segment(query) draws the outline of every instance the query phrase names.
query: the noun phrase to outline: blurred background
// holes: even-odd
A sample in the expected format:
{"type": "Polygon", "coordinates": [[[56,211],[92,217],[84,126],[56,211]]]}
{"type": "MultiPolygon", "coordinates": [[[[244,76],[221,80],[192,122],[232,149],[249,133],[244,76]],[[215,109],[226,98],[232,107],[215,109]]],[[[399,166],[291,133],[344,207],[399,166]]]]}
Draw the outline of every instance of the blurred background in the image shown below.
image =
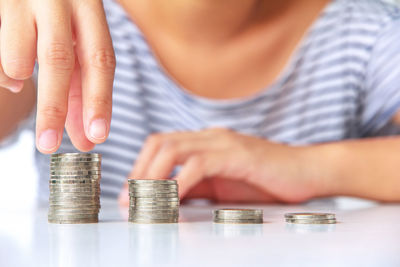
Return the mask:
{"type": "MultiPolygon", "coordinates": [[[[6,145],[0,145],[0,168],[1,172],[0,179],[0,209],[2,210],[10,208],[31,208],[35,203],[37,179],[38,179],[34,163],[34,135],[32,131],[26,130],[22,130],[18,136],[11,137],[11,139],[6,141],[6,145]],[[9,206],[11,202],[13,205],[9,206]]],[[[388,2],[400,4],[400,0],[385,0],[388,2]]]]}

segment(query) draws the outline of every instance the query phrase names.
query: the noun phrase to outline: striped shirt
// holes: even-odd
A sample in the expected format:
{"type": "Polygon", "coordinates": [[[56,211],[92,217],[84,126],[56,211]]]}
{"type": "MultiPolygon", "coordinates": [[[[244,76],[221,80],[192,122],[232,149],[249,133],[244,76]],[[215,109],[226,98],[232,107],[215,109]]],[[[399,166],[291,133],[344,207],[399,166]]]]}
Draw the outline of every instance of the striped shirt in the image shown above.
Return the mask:
{"type": "MultiPolygon", "coordinates": [[[[166,73],[157,61],[144,36],[118,3],[111,0],[103,0],[117,60],[113,97],[113,111],[109,139],[103,144],[97,145],[94,151],[103,154],[102,183],[102,197],[117,197],[131,170],[146,137],[154,132],[194,131],[212,127],[226,127],[241,133],[262,137],[271,141],[295,145],[303,145],[352,139],[397,134],[400,130],[391,120],[393,116],[400,108],[400,10],[395,6],[376,0],[333,0],[324,10],[308,31],[296,49],[289,63],[276,81],[255,95],[241,99],[225,100],[214,100],[194,95],[178,85],[166,73]]],[[[48,199],[49,156],[37,153],[36,158],[40,176],[39,195],[42,200],[48,199]]],[[[76,151],[65,133],[59,152],[72,152],[76,151]]]]}

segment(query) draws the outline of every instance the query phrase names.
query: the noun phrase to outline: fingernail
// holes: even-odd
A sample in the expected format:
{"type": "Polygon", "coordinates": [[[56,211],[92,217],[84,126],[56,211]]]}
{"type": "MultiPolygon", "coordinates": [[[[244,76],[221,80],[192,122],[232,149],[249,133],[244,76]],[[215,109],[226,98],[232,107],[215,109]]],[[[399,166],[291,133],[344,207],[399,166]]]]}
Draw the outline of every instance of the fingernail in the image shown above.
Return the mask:
{"type": "Polygon", "coordinates": [[[16,93],[20,92],[22,90],[23,86],[23,81],[16,81],[6,86],[6,88],[10,90],[11,92],[16,93]]]}
{"type": "Polygon", "coordinates": [[[58,135],[56,131],[51,129],[50,129],[42,132],[39,137],[38,144],[39,148],[44,151],[51,151],[55,149],[57,147],[58,143],[58,135]]]}
{"type": "Polygon", "coordinates": [[[89,132],[90,136],[95,139],[104,139],[106,136],[107,127],[106,122],[104,119],[95,119],[97,120],[93,120],[90,125],[89,132]]]}

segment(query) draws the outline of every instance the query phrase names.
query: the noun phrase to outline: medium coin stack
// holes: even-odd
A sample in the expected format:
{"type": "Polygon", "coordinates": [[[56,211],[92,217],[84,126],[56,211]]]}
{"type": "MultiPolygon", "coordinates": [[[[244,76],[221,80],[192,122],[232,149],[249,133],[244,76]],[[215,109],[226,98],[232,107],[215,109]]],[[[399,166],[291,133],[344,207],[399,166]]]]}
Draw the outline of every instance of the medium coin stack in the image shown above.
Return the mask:
{"type": "Polygon", "coordinates": [[[151,224],[156,223],[177,223],[179,216],[179,206],[178,185],[176,180],[139,180],[132,179],[128,180],[129,186],[129,196],[130,200],[129,215],[129,221],[135,223],[147,223],[151,224]]]}
{"type": "Polygon", "coordinates": [[[336,218],[335,214],[329,213],[289,213],[285,214],[285,219],[287,223],[300,224],[335,224],[336,222],[336,218]]]}
{"type": "Polygon", "coordinates": [[[218,210],[214,210],[214,223],[236,224],[262,224],[263,222],[263,210],[259,209],[220,209],[218,210]]]}
{"type": "Polygon", "coordinates": [[[66,153],[64,154],[54,154],[51,156],[50,171],[50,178],[49,185],[50,191],[49,204],[48,221],[51,223],[63,223],[67,224],[82,223],[94,223],[98,222],[98,215],[100,207],[100,189],[101,167],[101,155],[94,153],[90,154],[80,153],[66,153]]]}

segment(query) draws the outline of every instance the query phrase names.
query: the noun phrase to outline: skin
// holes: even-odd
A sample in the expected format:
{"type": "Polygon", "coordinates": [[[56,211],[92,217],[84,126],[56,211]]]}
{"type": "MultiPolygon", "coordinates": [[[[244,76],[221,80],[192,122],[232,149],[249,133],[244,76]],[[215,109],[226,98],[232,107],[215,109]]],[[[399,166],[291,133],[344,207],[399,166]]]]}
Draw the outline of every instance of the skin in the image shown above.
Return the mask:
{"type": "MultiPolygon", "coordinates": [[[[293,147],[250,136],[243,135],[224,129],[209,129],[197,132],[184,132],[152,135],[147,140],[131,173],[130,178],[150,178],[165,179],[176,165],[183,166],[176,178],[179,182],[181,199],[203,197],[226,202],[300,202],[315,197],[342,195],[356,196],[385,201],[400,201],[400,182],[398,176],[400,138],[387,138],[342,142],[302,147],[293,147]]],[[[60,143],[64,124],[75,146],[82,151],[88,151],[96,144],[105,141],[108,134],[111,114],[111,97],[115,60],[102,6],[100,0],[81,1],[73,0],[56,1],[0,0],[0,13],[2,24],[0,36],[0,85],[18,94],[0,91],[0,139],[12,132],[20,121],[37,105],[37,147],[43,153],[55,152],[60,143]],[[36,103],[36,91],[29,80],[36,57],[40,66],[36,103]],[[92,133],[90,127],[94,121],[98,124],[92,133]]],[[[180,84],[189,91],[200,96],[216,99],[228,99],[251,96],[275,81],[286,65],[302,37],[327,3],[325,0],[250,1],[214,0],[172,0],[168,1],[120,0],[123,6],[143,31],[165,70],[180,84]]],[[[126,186],[120,197],[121,204],[127,205],[128,196],[126,186]]],[[[393,119],[398,123],[400,115],[393,119]]]]}
{"type": "MultiPolygon", "coordinates": [[[[9,124],[0,128],[0,138],[5,137],[9,132],[9,128],[15,128],[15,124],[19,121],[31,110],[33,105],[37,102],[36,133],[36,146],[43,153],[51,153],[56,151],[61,142],[63,130],[65,126],[72,141],[77,148],[83,151],[87,151],[93,148],[95,144],[104,142],[108,134],[111,116],[112,88],[115,65],[115,58],[101,0],[80,1],[74,0],[53,1],[49,0],[41,1],[19,0],[21,1],[3,0],[0,3],[1,31],[0,51],[1,57],[0,80],[0,86],[13,92],[28,91],[17,95],[22,98],[35,93],[32,86],[24,86],[24,81],[31,78],[36,58],[39,66],[37,97],[30,97],[26,106],[17,105],[7,110],[2,106],[14,124],[9,124]]],[[[0,101],[5,103],[15,101],[16,97],[5,93],[0,101]]]]}

